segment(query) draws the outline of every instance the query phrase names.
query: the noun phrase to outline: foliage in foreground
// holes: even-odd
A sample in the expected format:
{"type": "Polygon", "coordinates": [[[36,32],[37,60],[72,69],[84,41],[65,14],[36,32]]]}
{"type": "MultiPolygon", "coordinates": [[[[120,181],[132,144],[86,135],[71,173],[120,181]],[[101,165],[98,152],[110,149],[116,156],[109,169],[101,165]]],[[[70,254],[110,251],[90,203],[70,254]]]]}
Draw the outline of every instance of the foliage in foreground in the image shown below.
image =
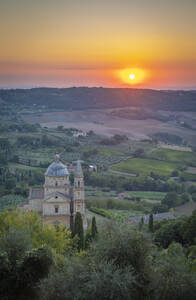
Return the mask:
{"type": "Polygon", "coordinates": [[[42,221],[40,216],[35,212],[24,212],[17,210],[12,210],[10,211],[6,210],[0,213],[0,236],[7,233],[13,229],[22,230],[26,232],[30,235],[32,246],[34,248],[43,247],[41,246],[45,245],[50,248],[54,252],[60,255],[64,255],[72,252],[76,247],[76,240],[71,238],[71,232],[61,225],[57,228],[50,226],[46,224],[42,225],[42,221]]]}
{"type": "Polygon", "coordinates": [[[31,240],[29,233],[25,232],[20,229],[11,229],[0,236],[0,280],[1,284],[0,289],[0,298],[3,300],[14,300],[37,299],[36,286],[40,280],[48,275],[50,268],[53,264],[53,258],[52,251],[48,247],[44,246],[34,249],[32,249],[32,245],[31,240]]]}
{"type": "Polygon", "coordinates": [[[182,245],[187,247],[195,244],[196,242],[196,210],[194,211],[193,211],[192,215],[188,217],[184,216],[186,217],[177,218],[173,220],[164,220],[156,223],[154,227],[155,229],[154,241],[158,244],[162,246],[163,248],[167,248],[172,242],[176,242],[182,244],[182,245]]]}
{"type": "MultiPolygon", "coordinates": [[[[42,226],[40,218],[35,213],[24,213],[17,211],[5,211],[0,214],[0,299],[5,300],[21,300],[25,299],[32,300],[92,300],[96,299],[111,300],[195,300],[196,286],[196,252],[194,243],[188,251],[178,243],[171,243],[165,251],[153,242],[153,235],[144,224],[139,231],[136,227],[110,220],[106,220],[105,224],[99,228],[99,233],[93,238],[96,228],[95,220],[93,220],[91,230],[88,229],[85,235],[85,249],[79,250],[77,242],[65,228],[57,227],[42,226]],[[90,235],[86,245],[86,235],[90,235]]],[[[192,234],[195,222],[194,213],[192,218],[188,219],[187,234],[192,234]]],[[[155,235],[158,230],[154,224],[155,235]]]]}
{"type": "Polygon", "coordinates": [[[143,232],[139,232],[135,229],[131,229],[126,225],[108,222],[100,233],[98,240],[94,242],[90,250],[79,257],[73,257],[66,261],[61,269],[56,272],[51,274],[48,278],[41,281],[40,288],[41,296],[43,300],[73,300],[71,299],[86,300],[100,299],[107,300],[142,300],[146,299],[151,300],[190,300],[194,299],[196,290],[196,279],[195,275],[192,271],[192,262],[185,256],[183,248],[180,244],[171,244],[167,252],[158,248],[152,243],[151,238],[148,233],[143,232]]]}

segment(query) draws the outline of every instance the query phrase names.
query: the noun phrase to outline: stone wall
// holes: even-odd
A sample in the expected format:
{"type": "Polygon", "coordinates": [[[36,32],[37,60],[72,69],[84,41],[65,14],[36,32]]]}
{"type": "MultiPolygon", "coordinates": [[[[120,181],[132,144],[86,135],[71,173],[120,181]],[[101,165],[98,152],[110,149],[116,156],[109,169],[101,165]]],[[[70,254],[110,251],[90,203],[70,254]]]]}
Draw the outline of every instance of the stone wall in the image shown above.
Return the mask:
{"type": "Polygon", "coordinates": [[[35,210],[40,213],[41,211],[42,213],[42,199],[31,199],[30,201],[29,199],[29,204],[32,209],[35,210]]]}
{"type": "Polygon", "coordinates": [[[70,215],[70,202],[63,202],[65,203],[59,202],[54,202],[50,203],[48,202],[44,202],[43,205],[43,216],[47,216],[56,215],[54,216],[63,215],[70,215]],[[55,208],[58,208],[58,212],[55,212],[55,208]]]}
{"type": "Polygon", "coordinates": [[[58,225],[62,224],[66,226],[68,228],[70,228],[70,216],[62,216],[58,215],[60,216],[43,216],[43,223],[48,223],[50,225],[58,225]]]}
{"type": "Polygon", "coordinates": [[[45,176],[45,185],[58,187],[59,186],[69,185],[70,184],[69,181],[69,177],[68,175],[66,176],[61,176],[57,177],[53,176],[45,176]]]}
{"type": "Polygon", "coordinates": [[[74,188],[74,200],[83,200],[85,197],[84,193],[84,189],[76,188],[74,188]]]}
{"type": "Polygon", "coordinates": [[[45,196],[56,191],[58,191],[62,193],[69,194],[70,183],[69,182],[69,176],[60,177],[46,176],[45,177],[44,192],[45,196]]]}
{"type": "Polygon", "coordinates": [[[75,214],[76,212],[80,212],[81,214],[85,214],[85,205],[84,200],[78,200],[74,202],[74,210],[75,214]]]}

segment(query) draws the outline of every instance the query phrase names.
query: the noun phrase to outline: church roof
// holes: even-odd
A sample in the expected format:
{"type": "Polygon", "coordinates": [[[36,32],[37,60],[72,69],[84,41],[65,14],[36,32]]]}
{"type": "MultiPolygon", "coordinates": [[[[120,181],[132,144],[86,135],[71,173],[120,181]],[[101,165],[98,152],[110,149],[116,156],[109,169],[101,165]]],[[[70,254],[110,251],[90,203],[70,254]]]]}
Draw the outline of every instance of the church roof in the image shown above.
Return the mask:
{"type": "Polygon", "coordinates": [[[49,166],[46,172],[45,173],[46,176],[64,176],[69,175],[69,173],[66,165],[63,164],[60,160],[60,159],[59,155],[55,155],[55,161],[51,164],[49,166]]]}
{"type": "Polygon", "coordinates": [[[43,188],[35,189],[36,188],[31,188],[29,192],[29,199],[43,199],[44,195],[44,190],[43,188]]]}

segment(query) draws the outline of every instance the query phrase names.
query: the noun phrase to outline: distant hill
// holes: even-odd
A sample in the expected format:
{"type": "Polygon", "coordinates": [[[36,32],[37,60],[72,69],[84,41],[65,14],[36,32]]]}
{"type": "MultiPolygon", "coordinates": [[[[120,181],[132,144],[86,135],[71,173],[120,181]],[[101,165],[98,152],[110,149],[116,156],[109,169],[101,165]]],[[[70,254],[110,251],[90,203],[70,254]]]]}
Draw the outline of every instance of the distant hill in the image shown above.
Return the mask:
{"type": "Polygon", "coordinates": [[[196,90],[190,91],[157,90],[143,89],[121,88],[98,88],[94,87],[90,88],[86,87],[74,87],[72,88],[42,88],[24,89],[0,90],[0,100],[6,102],[30,106],[34,105],[43,106],[50,108],[69,110],[99,109],[131,106],[142,107],[158,110],[158,109],[174,111],[196,111],[196,90]]]}

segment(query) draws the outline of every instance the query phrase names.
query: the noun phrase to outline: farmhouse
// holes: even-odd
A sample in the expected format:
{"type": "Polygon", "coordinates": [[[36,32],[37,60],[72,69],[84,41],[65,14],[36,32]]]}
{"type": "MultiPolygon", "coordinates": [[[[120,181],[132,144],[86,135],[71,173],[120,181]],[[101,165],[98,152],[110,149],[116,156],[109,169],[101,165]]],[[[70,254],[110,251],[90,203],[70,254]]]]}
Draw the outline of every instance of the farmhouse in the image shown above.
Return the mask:
{"type": "Polygon", "coordinates": [[[78,132],[73,132],[73,137],[77,137],[77,138],[82,136],[85,137],[87,136],[87,133],[82,131],[76,131],[78,132]]]}
{"type": "Polygon", "coordinates": [[[83,173],[80,161],[77,161],[74,174],[74,183],[72,187],[69,180],[69,173],[66,165],[61,162],[59,155],[55,155],[55,159],[53,163],[49,165],[49,166],[45,173],[45,181],[44,185],[42,189],[37,189],[31,188],[29,192],[29,200],[28,209],[34,210],[41,214],[43,221],[48,223],[52,225],[65,224],[68,228],[72,226],[73,222],[76,212],[80,212],[82,216],[84,225],[86,227],[85,207],[84,184],[83,173]]]}

